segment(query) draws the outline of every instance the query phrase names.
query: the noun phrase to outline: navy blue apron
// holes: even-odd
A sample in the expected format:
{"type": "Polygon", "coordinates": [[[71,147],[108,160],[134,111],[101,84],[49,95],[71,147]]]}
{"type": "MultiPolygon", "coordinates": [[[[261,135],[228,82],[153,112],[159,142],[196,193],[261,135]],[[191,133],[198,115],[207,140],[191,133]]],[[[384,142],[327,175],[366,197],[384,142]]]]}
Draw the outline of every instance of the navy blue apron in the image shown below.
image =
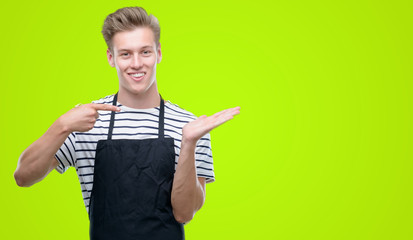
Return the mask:
{"type": "MultiPolygon", "coordinates": [[[[90,230],[90,240],[183,240],[184,236],[183,224],[176,221],[173,215],[171,201],[172,184],[175,170],[174,138],[164,138],[164,102],[161,97],[159,119],[158,138],[139,140],[122,139],[118,140],[112,140],[112,134],[116,112],[112,111],[107,140],[99,140],[97,144],[94,171],[94,179],[89,208],[90,230]]],[[[117,93],[113,100],[113,106],[117,104],[117,93]]]]}

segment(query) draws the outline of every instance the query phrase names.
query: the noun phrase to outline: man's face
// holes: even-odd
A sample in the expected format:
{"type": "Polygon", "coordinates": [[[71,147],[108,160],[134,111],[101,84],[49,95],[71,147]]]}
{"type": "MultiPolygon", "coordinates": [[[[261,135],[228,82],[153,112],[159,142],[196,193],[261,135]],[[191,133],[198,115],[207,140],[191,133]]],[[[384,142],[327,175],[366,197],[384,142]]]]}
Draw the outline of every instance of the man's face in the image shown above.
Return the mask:
{"type": "Polygon", "coordinates": [[[116,33],[112,39],[113,53],[111,53],[108,48],[107,55],[109,63],[112,67],[116,67],[119,80],[119,91],[128,94],[141,95],[146,93],[150,90],[156,90],[156,66],[161,60],[161,52],[160,45],[157,50],[153,32],[150,28],[144,27],[139,27],[134,30],[116,33]]]}

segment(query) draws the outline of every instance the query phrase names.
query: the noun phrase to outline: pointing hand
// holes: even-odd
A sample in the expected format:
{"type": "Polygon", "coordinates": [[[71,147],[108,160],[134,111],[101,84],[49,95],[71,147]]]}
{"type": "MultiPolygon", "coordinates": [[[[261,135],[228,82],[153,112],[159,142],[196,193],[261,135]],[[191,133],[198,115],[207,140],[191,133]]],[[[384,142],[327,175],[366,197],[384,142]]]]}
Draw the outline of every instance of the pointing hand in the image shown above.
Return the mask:
{"type": "Polygon", "coordinates": [[[109,111],[114,111],[119,112],[120,108],[115,106],[106,104],[102,104],[90,103],[91,104],[86,104],[78,106],[72,109],[60,117],[60,120],[66,132],[67,131],[72,132],[76,131],[83,132],[91,130],[93,128],[97,118],[99,117],[98,110],[109,111]]]}

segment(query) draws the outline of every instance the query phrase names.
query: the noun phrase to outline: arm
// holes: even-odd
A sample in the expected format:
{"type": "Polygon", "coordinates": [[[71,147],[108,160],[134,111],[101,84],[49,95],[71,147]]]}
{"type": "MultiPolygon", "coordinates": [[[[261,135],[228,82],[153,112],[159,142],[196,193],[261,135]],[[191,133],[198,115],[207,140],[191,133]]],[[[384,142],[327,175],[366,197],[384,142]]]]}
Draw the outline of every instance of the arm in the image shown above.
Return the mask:
{"type": "Polygon", "coordinates": [[[233,118],[233,116],[239,114],[239,107],[236,107],[219,112],[209,117],[203,116],[200,117],[196,120],[189,123],[184,126],[181,146],[181,150],[173,182],[171,200],[174,216],[177,221],[181,223],[187,222],[191,220],[195,214],[202,206],[205,200],[205,178],[197,177],[195,162],[195,152],[196,142],[203,136],[213,129],[233,118]]]}
{"type": "Polygon", "coordinates": [[[190,221],[194,215],[202,206],[205,200],[205,178],[197,178],[195,162],[195,151],[196,143],[187,142],[183,140],[181,146],[181,150],[173,182],[172,199],[171,198],[175,218],[178,222],[183,223],[190,221]]]}
{"type": "Polygon", "coordinates": [[[28,187],[40,181],[50,173],[58,164],[58,163],[54,156],[67,137],[71,133],[64,129],[59,117],[46,132],[46,133],[28,147],[21,155],[18,161],[17,168],[14,175],[17,185],[23,187],[28,187]]]}
{"type": "Polygon", "coordinates": [[[42,180],[58,165],[58,163],[54,156],[70,133],[74,131],[87,131],[92,129],[97,118],[99,116],[97,110],[102,110],[119,111],[120,109],[112,105],[98,104],[86,104],[72,109],[57,119],[46,132],[37,140],[28,147],[21,155],[18,161],[17,168],[14,174],[14,177],[18,186],[28,187],[42,180]]]}

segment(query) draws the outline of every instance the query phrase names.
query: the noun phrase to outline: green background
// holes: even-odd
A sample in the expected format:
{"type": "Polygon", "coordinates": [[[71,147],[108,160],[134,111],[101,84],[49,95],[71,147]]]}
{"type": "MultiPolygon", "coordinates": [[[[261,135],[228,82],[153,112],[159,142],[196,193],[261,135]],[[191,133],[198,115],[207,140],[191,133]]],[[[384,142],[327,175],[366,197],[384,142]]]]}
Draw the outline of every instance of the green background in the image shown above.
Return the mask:
{"type": "Polygon", "coordinates": [[[225,108],[241,105],[241,115],[211,132],[216,182],[208,185],[206,203],[186,227],[186,239],[413,239],[412,144],[412,6],[411,1],[215,1],[62,1],[41,0],[3,2],[0,12],[1,34],[1,135],[0,142],[2,166],[0,170],[2,185],[0,239],[88,239],[88,218],[83,203],[78,179],[73,168],[63,175],[53,172],[43,181],[29,188],[18,188],[12,176],[19,156],[24,149],[43,134],[57,118],[78,103],[85,103],[116,92],[118,83],[115,69],[110,68],[106,59],[106,47],[100,32],[104,17],[120,7],[141,5],[160,20],[163,61],[157,66],[159,90],[165,98],[198,115],[210,115],[225,108]]]}

